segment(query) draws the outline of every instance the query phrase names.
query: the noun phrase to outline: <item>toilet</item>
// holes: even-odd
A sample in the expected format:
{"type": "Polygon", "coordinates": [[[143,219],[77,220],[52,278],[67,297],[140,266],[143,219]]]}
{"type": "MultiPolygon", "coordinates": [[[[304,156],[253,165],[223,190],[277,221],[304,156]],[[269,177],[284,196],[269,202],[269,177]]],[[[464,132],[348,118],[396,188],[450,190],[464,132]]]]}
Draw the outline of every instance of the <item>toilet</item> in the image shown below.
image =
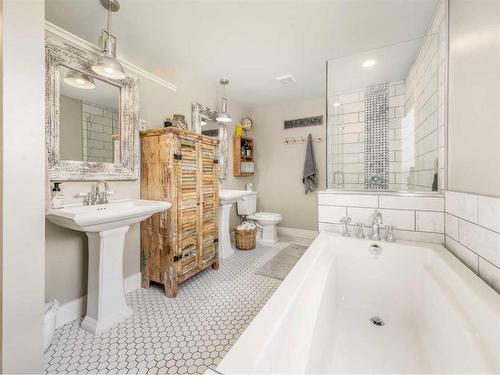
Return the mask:
{"type": "Polygon", "coordinates": [[[257,240],[266,243],[275,243],[278,241],[277,230],[276,226],[282,221],[282,215],[278,213],[268,212],[256,212],[257,206],[257,192],[252,192],[248,195],[243,197],[237,201],[237,209],[238,215],[243,216],[248,221],[254,221],[258,228],[257,235],[257,240]]]}

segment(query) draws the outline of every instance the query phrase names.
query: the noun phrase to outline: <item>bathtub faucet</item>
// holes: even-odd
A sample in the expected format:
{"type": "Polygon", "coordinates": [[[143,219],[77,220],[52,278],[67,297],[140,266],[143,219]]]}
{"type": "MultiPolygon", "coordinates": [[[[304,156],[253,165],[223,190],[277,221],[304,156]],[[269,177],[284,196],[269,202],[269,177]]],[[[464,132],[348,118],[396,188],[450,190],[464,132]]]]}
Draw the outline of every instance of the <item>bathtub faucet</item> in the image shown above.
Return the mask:
{"type": "Polygon", "coordinates": [[[372,227],[372,240],[379,241],[381,240],[380,229],[383,228],[382,223],[383,225],[382,213],[377,210],[375,210],[373,218],[372,227]]]}
{"type": "Polygon", "coordinates": [[[346,216],[345,216],[341,218],[340,223],[343,224],[342,236],[346,237],[350,237],[349,231],[348,228],[348,224],[350,224],[352,220],[350,217],[346,216]]]}

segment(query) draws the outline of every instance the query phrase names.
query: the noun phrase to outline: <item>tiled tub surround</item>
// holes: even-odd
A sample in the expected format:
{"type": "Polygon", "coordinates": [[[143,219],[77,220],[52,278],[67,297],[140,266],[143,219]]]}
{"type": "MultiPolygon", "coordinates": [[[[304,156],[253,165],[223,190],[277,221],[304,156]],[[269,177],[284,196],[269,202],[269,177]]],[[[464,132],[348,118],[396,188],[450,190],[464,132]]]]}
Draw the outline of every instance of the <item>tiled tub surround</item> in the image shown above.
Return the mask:
{"type": "Polygon", "coordinates": [[[119,113],[116,109],[101,106],[85,101],[82,104],[82,141],[83,161],[108,162],[112,163],[114,159],[114,148],[112,135],[119,135],[118,120],[119,113]]]}
{"type": "Polygon", "coordinates": [[[446,191],[445,195],[446,213],[445,229],[446,237],[446,247],[474,272],[493,288],[500,293],[500,198],[455,192],[446,191]]]}
{"type": "Polygon", "coordinates": [[[351,216],[350,234],[354,233],[353,223],[362,223],[371,227],[365,230],[365,236],[370,236],[374,210],[379,210],[383,216],[384,224],[396,225],[395,239],[438,243],[442,244],[490,286],[500,293],[500,198],[448,191],[443,195],[418,194],[380,193],[337,191],[321,191],[318,198],[319,230],[342,232],[342,225],[339,220],[344,216],[351,216]]]}
{"type": "Polygon", "coordinates": [[[376,209],[382,213],[384,225],[392,225],[396,227],[395,234],[396,240],[409,240],[444,244],[444,224],[445,220],[444,207],[444,196],[438,194],[434,195],[426,194],[410,194],[404,195],[384,192],[378,193],[331,191],[321,191],[318,198],[319,231],[325,230],[338,232],[342,231],[341,217],[350,216],[352,220],[350,228],[350,234],[354,232],[353,224],[360,223],[370,226],[369,230],[365,228],[365,236],[369,236],[371,232],[372,217],[376,209]]]}

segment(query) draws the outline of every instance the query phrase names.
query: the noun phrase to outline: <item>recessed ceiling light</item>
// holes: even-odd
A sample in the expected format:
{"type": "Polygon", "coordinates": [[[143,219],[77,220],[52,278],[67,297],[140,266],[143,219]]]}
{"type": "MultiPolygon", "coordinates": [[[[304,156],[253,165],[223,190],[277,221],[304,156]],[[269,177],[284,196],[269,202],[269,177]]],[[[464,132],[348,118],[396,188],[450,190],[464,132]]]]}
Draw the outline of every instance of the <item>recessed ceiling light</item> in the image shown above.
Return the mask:
{"type": "Polygon", "coordinates": [[[367,60],[362,63],[362,67],[366,68],[370,67],[373,67],[376,63],[376,61],[372,59],[368,59],[370,60],[367,60]]]}
{"type": "Polygon", "coordinates": [[[296,82],[295,78],[290,74],[287,74],[282,76],[276,77],[276,80],[282,84],[291,84],[296,82]]]}
{"type": "Polygon", "coordinates": [[[337,102],[332,105],[335,107],[337,107],[341,105],[339,102],[337,102]]]}

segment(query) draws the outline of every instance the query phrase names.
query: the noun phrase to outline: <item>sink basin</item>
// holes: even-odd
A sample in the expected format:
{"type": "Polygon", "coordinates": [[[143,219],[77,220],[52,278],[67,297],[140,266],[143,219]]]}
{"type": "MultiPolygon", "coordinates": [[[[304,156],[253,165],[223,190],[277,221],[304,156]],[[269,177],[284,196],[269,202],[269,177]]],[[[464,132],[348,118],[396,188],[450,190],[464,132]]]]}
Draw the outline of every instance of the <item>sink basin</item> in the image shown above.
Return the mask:
{"type": "Polygon", "coordinates": [[[88,232],[98,232],[130,225],[134,223],[139,222],[158,212],[163,211],[171,207],[171,203],[160,201],[138,200],[124,200],[122,201],[116,201],[106,204],[85,206],[81,205],[69,205],[61,209],[53,209],[48,212],[47,219],[58,225],[74,230],[88,232]]]}
{"type": "Polygon", "coordinates": [[[123,253],[125,237],[130,225],[146,219],[156,213],[164,211],[171,207],[171,203],[160,201],[136,200],[123,200],[100,205],[85,206],[81,205],[69,205],[61,209],[51,209],[47,214],[47,219],[60,226],[71,229],[86,232],[88,239],[89,260],[88,273],[87,304],[87,312],[82,324],[82,328],[94,334],[99,335],[131,315],[132,311],[126,302],[123,281],[123,253]]]}
{"type": "Polygon", "coordinates": [[[219,255],[221,259],[227,258],[234,254],[234,250],[231,245],[230,240],[230,230],[229,226],[230,216],[230,211],[232,204],[236,202],[243,197],[252,193],[252,191],[244,190],[219,190],[219,202],[220,206],[219,211],[219,255]]]}
{"type": "Polygon", "coordinates": [[[252,193],[251,191],[243,190],[220,190],[219,193],[219,200],[221,205],[234,203],[240,199],[241,198],[252,193]]]}

